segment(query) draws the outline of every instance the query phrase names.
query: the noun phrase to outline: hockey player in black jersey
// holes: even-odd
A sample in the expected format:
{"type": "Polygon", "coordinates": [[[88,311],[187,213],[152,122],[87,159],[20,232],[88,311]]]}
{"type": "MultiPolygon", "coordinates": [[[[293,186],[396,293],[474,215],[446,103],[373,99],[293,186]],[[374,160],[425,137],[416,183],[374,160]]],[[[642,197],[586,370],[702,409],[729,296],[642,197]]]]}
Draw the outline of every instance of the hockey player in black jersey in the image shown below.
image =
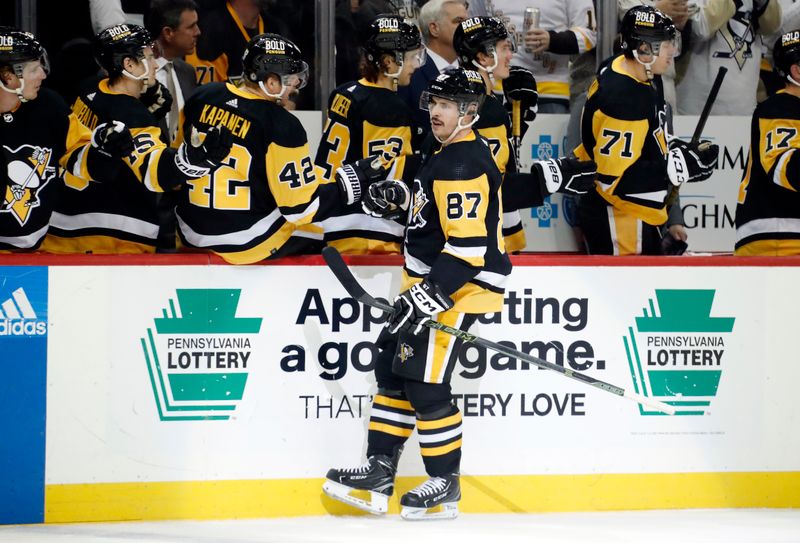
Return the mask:
{"type": "Polygon", "coordinates": [[[785,88],[768,98],[757,106],[752,117],[750,146],[747,164],[740,184],[736,214],[736,233],[735,254],[749,256],[779,256],[800,254],[800,154],[800,30],[792,30],[781,35],[776,42],[773,51],[774,69],[785,81],[785,88]]]}
{"type": "MultiPolygon", "coordinates": [[[[330,179],[343,164],[352,165],[348,168],[350,175],[359,175],[352,168],[371,170],[365,163],[353,164],[360,160],[379,157],[379,165],[375,169],[383,175],[398,179],[403,177],[407,157],[413,153],[411,127],[413,122],[411,109],[396,93],[398,85],[408,86],[412,75],[425,61],[425,53],[418,28],[398,15],[382,15],[373,20],[368,29],[363,44],[362,79],[347,83],[334,90],[329,99],[327,120],[316,156],[315,162],[324,177],[330,179]]],[[[403,234],[403,221],[372,217],[364,213],[354,197],[348,199],[349,206],[340,214],[327,219],[323,225],[325,242],[343,253],[358,254],[399,253],[403,234]]]]}
{"type": "Polygon", "coordinates": [[[99,33],[95,40],[95,54],[97,62],[109,75],[95,87],[78,97],[72,110],[85,127],[93,128],[99,123],[119,121],[129,128],[133,138],[133,148],[118,171],[110,171],[96,178],[96,183],[66,181],[69,189],[65,190],[52,217],[50,230],[42,248],[50,252],[110,254],[127,253],[151,253],[155,251],[159,229],[156,193],[177,188],[187,181],[204,175],[226,155],[230,147],[227,128],[217,129],[198,145],[184,144],[177,149],[169,148],[162,140],[157,121],[140,98],[149,82],[154,81],[156,64],[151,47],[152,39],[145,29],[136,25],[121,24],[110,27],[99,33]]]}
{"type": "Polygon", "coordinates": [[[183,112],[183,137],[190,138],[192,126],[203,133],[220,124],[229,128],[233,136],[232,149],[220,167],[187,182],[177,211],[180,239],[186,247],[214,252],[230,263],[245,264],[302,251],[296,244],[303,242],[301,237],[288,242],[296,228],[325,217],[341,204],[336,182],[316,175],[305,131],[297,118],[280,105],[290,94],[304,87],[308,78],[308,67],[294,43],[276,33],[255,36],[248,44],[243,55],[244,77],[239,83],[211,83],[198,88],[186,102],[183,112]]]}
{"type": "Polygon", "coordinates": [[[64,181],[84,183],[127,153],[131,144],[130,132],[112,124],[97,124],[94,134],[82,125],[57,94],[40,86],[48,73],[48,64],[45,50],[32,34],[7,27],[0,27],[0,154],[0,237],[0,252],[38,249],[45,236],[53,210],[64,181]]]}
{"type": "Polygon", "coordinates": [[[404,245],[405,261],[400,295],[395,299],[393,315],[377,341],[380,349],[375,368],[378,390],[373,402],[368,433],[367,462],[359,468],[329,470],[323,489],[329,496],[376,514],[385,513],[393,490],[398,460],[404,444],[416,425],[425,468],[430,478],[401,497],[403,519],[450,518],[457,516],[460,497],[461,415],[452,398],[450,382],[461,340],[423,326],[429,318],[466,331],[481,314],[502,309],[504,286],[512,267],[500,234],[501,214],[500,187],[502,178],[486,141],[472,129],[486,94],[482,77],[475,70],[447,70],[428,85],[420,100],[430,113],[432,132],[442,147],[427,158],[418,171],[410,194],[404,182],[389,180],[373,184],[364,196],[367,207],[395,212],[397,207],[408,209],[404,245]]]}
{"type": "MultiPolygon", "coordinates": [[[[529,70],[509,65],[516,46],[502,21],[495,17],[478,16],[463,21],[455,30],[453,44],[462,66],[479,72],[485,81],[487,96],[482,105],[479,118],[474,127],[488,142],[500,172],[504,176],[503,195],[504,210],[503,217],[503,234],[508,252],[515,253],[525,249],[526,243],[519,208],[542,205],[544,197],[558,190],[578,194],[586,191],[590,185],[588,175],[576,177],[571,185],[562,184],[556,179],[551,179],[550,187],[536,180],[544,180],[549,171],[547,164],[538,163],[534,165],[534,179],[528,173],[518,173],[516,150],[511,147],[512,126],[509,114],[503,104],[503,97],[494,93],[495,86],[502,85],[508,105],[518,100],[521,113],[518,120],[520,124],[532,122],[536,114],[538,95],[535,81],[529,70]],[[537,191],[538,195],[529,198],[530,191],[537,191]]],[[[589,172],[594,165],[581,165],[564,158],[557,168],[586,167],[589,172]]],[[[523,135],[527,126],[520,128],[523,135]]]]}
{"type": "Polygon", "coordinates": [[[661,254],[661,235],[659,227],[667,221],[666,202],[670,187],[708,179],[717,165],[718,147],[707,142],[694,145],[670,136],[666,126],[666,107],[660,85],[654,84],[653,79],[667,69],[679,51],[679,34],[669,17],[649,6],[635,6],[624,15],[621,27],[623,54],[608,60],[602,67],[597,78],[590,87],[582,115],[581,130],[582,143],[575,151],[576,157],[595,159],[598,169],[595,188],[580,199],[578,211],[578,222],[583,231],[589,253],[614,255],[661,254]]]}

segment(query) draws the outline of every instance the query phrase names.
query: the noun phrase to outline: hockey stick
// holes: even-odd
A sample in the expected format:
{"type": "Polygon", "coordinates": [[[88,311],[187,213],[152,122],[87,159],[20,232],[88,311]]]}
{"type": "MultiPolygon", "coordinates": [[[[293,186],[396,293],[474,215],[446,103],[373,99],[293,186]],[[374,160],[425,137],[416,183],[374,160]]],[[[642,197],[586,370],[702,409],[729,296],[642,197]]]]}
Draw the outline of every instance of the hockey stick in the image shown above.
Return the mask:
{"type": "MultiPolygon", "coordinates": [[[[697,146],[700,139],[711,110],[716,99],[722,83],[727,72],[727,68],[720,66],[699,118],[690,142],[690,146],[697,146]]],[[[666,201],[667,206],[672,205],[677,199],[679,192],[679,187],[671,187],[670,192],[666,201]]]]}
{"type": "Polygon", "coordinates": [[[516,167],[520,169],[521,128],[522,120],[521,108],[521,104],[520,100],[511,100],[512,106],[512,144],[516,162],[516,167]]]}
{"type": "MultiPolygon", "coordinates": [[[[429,327],[456,337],[467,343],[471,343],[532,364],[540,368],[555,371],[567,377],[597,388],[628,399],[669,415],[674,415],[676,410],[673,406],[636,393],[547,361],[455,328],[443,324],[431,319],[424,324],[429,327]]],[[[386,313],[392,313],[392,306],[374,298],[364,290],[352,273],[338,251],[333,247],[327,247],[322,250],[323,258],[338,280],[352,298],[363,304],[380,310],[386,313]]]]}
{"type": "Polygon", "coordinates": [[[716,99],[722,83],[727,72],[727,68],[721,66],[718,71],[697,123],[696,127],[690,142],[693,146],[699,142],[702,132],[710,114],[711,109],[716,99]]]}

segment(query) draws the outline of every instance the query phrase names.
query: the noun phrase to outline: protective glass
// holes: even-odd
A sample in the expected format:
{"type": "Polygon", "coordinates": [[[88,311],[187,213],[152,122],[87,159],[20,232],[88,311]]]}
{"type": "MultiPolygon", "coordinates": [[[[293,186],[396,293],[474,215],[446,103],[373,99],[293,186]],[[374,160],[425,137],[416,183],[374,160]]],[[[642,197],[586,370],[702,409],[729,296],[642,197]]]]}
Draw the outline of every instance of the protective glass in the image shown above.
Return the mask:
{"type": "Polygon", "coordinates": [[[281,75],[281,81],[283,86],[291,86],[297,90],[304,88],[307,85],[309,77],[309,69],[308,65],[305,61],[301,61],[302,65],[302,69],[298,72],[293,74],[281,75]]]}
{"type": "Polygon", "coordinates": [[[677,34],[675,38],[659,42],[646,43],[650,48],[654,56],[660,56],[662,49],[665,55],[674,58],[680,56],[682,45],[681,35],[677,34]]]}
{"type": "Polygon", "coordinates": [[[405,52],[403,57],[403,61],[406,65],[410,63],[414,65],[416,68],[420,68],[426,63],[427,57],[426,49],[423,47],[418,49],[405,52]]]}

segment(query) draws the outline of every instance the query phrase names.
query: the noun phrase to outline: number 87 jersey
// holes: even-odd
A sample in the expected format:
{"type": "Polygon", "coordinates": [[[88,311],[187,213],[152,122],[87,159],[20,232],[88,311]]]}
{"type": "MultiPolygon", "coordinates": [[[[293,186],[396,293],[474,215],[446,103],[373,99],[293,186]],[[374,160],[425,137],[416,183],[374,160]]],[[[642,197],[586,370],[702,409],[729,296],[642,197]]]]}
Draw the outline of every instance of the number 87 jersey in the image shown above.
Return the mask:
{"type": "Polygon", "coordinates": [[[274,102],[229,83],[211,83],[198,88],[187,101],[184,108],[181,134],[185,138],[193,126],[201,135],[216,125],[226,125],[233,135],[233,146],[221,165],[203,177],[188,180],[176,211],[181,241],[186,246],[215,252],[230,263],[243,264],[260,261],[277,253],[296,229],[329,212],[329,208],[338,204],[339,198],[335,183],[326,183],[316,177],[310,156],[306,132],[296,117],[274,102]]]}

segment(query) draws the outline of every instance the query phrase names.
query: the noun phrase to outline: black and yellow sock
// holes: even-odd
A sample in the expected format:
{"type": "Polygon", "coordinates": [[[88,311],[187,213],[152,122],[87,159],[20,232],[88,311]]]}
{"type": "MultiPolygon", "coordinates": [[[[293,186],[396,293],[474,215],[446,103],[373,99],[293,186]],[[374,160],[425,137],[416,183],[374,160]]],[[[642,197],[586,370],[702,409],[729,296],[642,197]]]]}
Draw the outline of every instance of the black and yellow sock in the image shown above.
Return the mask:
{"type": "Polygon", "coordinates": [[[413,431],[416,422],[415,413],[409,401],[403,398],[384,396],[379,394],[374,397],[368,430],[368,442],[367,457],[377,454],[384,454],[392,457],[396,450],[406,441],[413,431]]]}
{"type": "Polygon", "coordinates": [[[418,418],[417,427],[421,452],[427,473],[432,476],[441,476],[459,472],[460,466],[462,438],[462,415],[456,407],[452,406],[451,413],[439,418],[431,419],[418,418]]]}

